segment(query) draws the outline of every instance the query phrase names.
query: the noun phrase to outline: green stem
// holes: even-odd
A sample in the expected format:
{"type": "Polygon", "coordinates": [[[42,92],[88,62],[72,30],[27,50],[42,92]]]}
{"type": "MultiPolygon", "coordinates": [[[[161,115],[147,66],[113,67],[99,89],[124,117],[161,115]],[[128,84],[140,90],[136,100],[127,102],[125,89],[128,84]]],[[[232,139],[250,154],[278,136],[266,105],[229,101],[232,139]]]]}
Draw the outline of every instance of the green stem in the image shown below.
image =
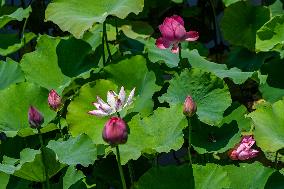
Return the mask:
{"type": "Polygon", "coordinates": [[[38,130],[38,134],[41,146],[40,151],[41,149],[42,158],[42,162],[44,166],[45,171],[45,175],[46,181],[47,189],[50,189],[49,177],[48,176],[48,171],[46,163],[45,155],[44,150],[44,146],[42,134],[40,130],[40,128],[36,129],[38,130]]]}
{"type": "Polygon", "coordinates": [[[131,185],[133,185],[135,179],[134,176],[134,172],[131,160],[130,160],[127,165],[128,165],[128,168],[130,177],[131,185]]]}
{"type": "Polygon", "coordinates": [[[274,167],[276,169],[277,169],[278,159],[278,152],[280,151],[277,151],[275,156],[274,167]]]}
{"type": "Polygon", "coordinates": [[[181,48],[181,43],[179,43],[178,47],[179,45],[179,58],[181,62],[182,59],[181,52],[182,46],[181,48]]]}
{"type": "Polygon", "coordinates": [[[103,24],[103,28],[102,41],[102,51],[103,61],[103,65],[104,67],[106,63],[105,50],[104,43],[104,39],[105,35],[104,37],[105,30],[104,32],[105,28],[104,25],[105,27],[105,21],[103,24]]]}
{"type": "Polygon", "coordinates": [[[104,22],[103,25],[103,33],[106,44],[107,49],[108,53],[109,56],[108,56],[112,62],[112,57],[109,45],[107,35],[106,26],[106,22],[104,22]]]}
{"type": "Polygon", "coordinates": [[[116,148],[116,154],[118,166],[121,180],[123,188],[123,189],[127,189],[124,175],[123,170],[121,165],[120,154],[118,145],[114,148],[116,148]]]}
{"type": "Polygon", "coordinates": [[[118,33],[118,29],[117,18],[115,18],[115,22],[116,32],[116,40],[118,36],[119,31],[118,33]]]}
{"type": "Polygon", "coordinates": [[[191,150],[190,152],[191,148],[191,137],[192,127],[190,122],[190,118],[188,117],[187,116],[188,126],[188,151],[189,165],[192,165],[191,150]]]}

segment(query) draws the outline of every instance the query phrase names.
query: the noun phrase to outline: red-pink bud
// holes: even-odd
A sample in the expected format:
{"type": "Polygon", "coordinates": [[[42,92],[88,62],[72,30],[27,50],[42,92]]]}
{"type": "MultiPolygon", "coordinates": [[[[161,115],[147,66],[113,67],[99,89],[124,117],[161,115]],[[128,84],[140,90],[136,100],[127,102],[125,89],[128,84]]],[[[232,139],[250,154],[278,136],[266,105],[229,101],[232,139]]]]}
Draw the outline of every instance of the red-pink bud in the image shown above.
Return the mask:
{"type": "Polygon", "coordinates": [[[61,107],[61,98],[56,91],[52,89],[49,93],[48,98],[48,103],[51,108],[56,111],[57,110],[61,107]]]}
{"type": "Polygon", "coordinates": [[[115,145],[122,144],[126,143],[128,136],[127,125],[124,121],[124,120],[118,117],[111,117],[106,123],[103,130],[102,136],[105,142],[109,143],[111,145],[115,145]]]}
{"type": "Polygon", "coordinates": [[[42,115],[35,107],[31,106],[29,107],[28,116],[28,120],[31,128],[35,128],[35,129],[40,127],[44,121],[44,117],[42,115]]]}
{"type": "Polygon", "coordinates": [[[194,101],[191,96],[187,96],[184,103],[183,110],[184,115],[189,116],[187,117],[191,117],[196,113],[197,109],[197,106],[195,102],[194,101]]]}

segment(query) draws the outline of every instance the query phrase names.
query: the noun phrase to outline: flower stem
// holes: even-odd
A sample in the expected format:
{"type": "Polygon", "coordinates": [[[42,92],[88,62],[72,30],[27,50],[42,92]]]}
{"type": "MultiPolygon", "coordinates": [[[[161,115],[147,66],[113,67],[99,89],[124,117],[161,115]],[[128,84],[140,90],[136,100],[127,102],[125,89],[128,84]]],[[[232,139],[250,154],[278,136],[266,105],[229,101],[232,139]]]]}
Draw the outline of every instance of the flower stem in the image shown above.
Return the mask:
{"type": "Polygon", "coordinates": [[[105,21],[103,24],[103,28],[102,41],[102,53],[103,61],[103,65],[104,67],[106,63],[105,50],[104,44],[104,40],[105,26],[104,28],[105,24],[105,21]]]}
{"type": "Polygon", "coordinates": [[[278,161],[278,152],[280,151],[277,151],[275,156],[274,167],[276,169],[277,169],[278,161]]]}
{"type": "Polygon", "coordinates": [[[191,148],[191,137],[192,127],[190,122],[190,118],[188,117],[187,116],[188,126],[188,151],[189,165],[192,165],[191,150],[190,152],[191,148]]]}
{"type": "Polygon", "coordinates": [[[118,145],[114,148],[116,148],[116,154],[118,166],[121,180],[123,188],[123,189],[127,189],[124,175],[123,170],[121,165],[120,154],[118,145]]]}
{"type": "Polygon", "coordinates": [[[42,158],[42,162],[44,166],[45,172],[46,183],[47,189],[50,189],[49,177],[48,176],[48,171],[46,163],[45,155],[44,150],[44,146],[42,134],[40,130],[40,128],[36,129],[38,130],[38,134],[41,146],[40,151],[41,149],[42,158]]]}
{"type": "Polygon", "coordinates": [[[105,39],[106,45],[106,46],[108,53],[109,56],[108,56],[112,62],[112,57],[109,45],[107,36],[106,27],[106,22],[104,22],[103,25],[103,39],[105,39]]]}
{"type": "Polygon", "coordinates": [[[134,177],[134,172],[132,164],[132,161],[130,160],[127,165],[128,165],[128,168],[130,177],[131,185],[133,185],[135,178],[134,179],[135,175],[134,177]]]}
{"type": "Polygon", "coordinates": [[[181,48],[181,43],[178,44],[179,48],[179,56],[180,62],[182,59],[181,52],[182,46],[181,48]]]}

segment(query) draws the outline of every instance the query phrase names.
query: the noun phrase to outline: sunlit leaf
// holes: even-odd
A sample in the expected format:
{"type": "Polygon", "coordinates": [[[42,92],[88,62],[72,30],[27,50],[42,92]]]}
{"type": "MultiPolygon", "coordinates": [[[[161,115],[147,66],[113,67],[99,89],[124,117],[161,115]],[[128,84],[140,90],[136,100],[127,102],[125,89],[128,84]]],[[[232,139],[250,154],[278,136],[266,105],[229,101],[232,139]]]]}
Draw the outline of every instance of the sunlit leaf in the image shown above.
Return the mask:
{"type": "Polygon", "coordinates": [[[70,131],[73,136],[77,136],[83,133],[87,134],[96,144],[106,144],[102,138],[102,132],[104,125],[108,118],[109,117],[98,117],[88,114],[88,111],[96,109],[92,102],[97,101],[97,96],[100,96],[106,102],[107,91],[112,90],[117,91],[117,85],[110,81],[106,80],[97,80],[82,86],[79,92],[78,96],[75,97],[68,107],[67,120],[68,126],[70,131]]]}
{"type": "Polygon", "coordinates": [[[21,84],[11,86],[1,91],[0,92],[0,130],[5,133],[9,136],[14,136],[18,134],[22,136],[32,135],[37,132],[30,128],[28,121],[28,110],[30,105],[34,106],[41,112],[44,117],[44,122],[42,126],[46,126],[55,116],[57,114],[48,107],[47,99],[49,91],[34,84],[28,83],[19,83],[21,84]]]}
{"type": "Polygon", "coordinates": [[[147,114],[151,113],[154,105],[153,101],[151,100],[154,93],[161,88],[155,84],[156,80],[155,74],[151,71],[148,71],[145,58],[141,56],[136,56],[123,60],[116,64],[113,64],[104,68],[109,75],[109,78],[115,83],[119,86],[124,86],[126,89],[131,90],[135,87],[136,88],[135,93],[136,98],[134,102],[134,107],[133,112],[139,112],[142,114],[147,114]]]}
{"type": "Polygon", "coordinates": [[[284,148],[284,116],[283,118],[284,110],[284,99],[271,104],[265,103],[265,104],[258,106],[258,108],[253,112],[248,115],[252,120],[255,126],[255,128],[254,135],[257,142],[257,144],[263,151],[270,152],[275,152],[283,148],[284,148]]]}
{"type": "Polygon", "coordinates": [[[25,18],[27,18],[32,10],[30,6],[29,7],[25,9],[21,8],[19,8],[14,12],[12,14],[6,15],[2,15],[0,18],[0,28],[1,28],[7,24],[9,22],[14,20],[21,21],[25,18]]]}
{"type": "Polygon", "coordinates": [[[142,153],[149,153],[149,154],[157,152],[168,152],[172,149],[177,150],[181,147],[184,141],[182,131],[187,125],[186,119],[182,112],[182,106],[174,106],[170,108],[159,108],[154,111],[153,115],[141,119],[139,115],[136,115],[128,124],[130,129],[130,133],[126,144],[120,146],[121,156],[121,160],[124,165],[131,159],[135,160],[139,158],[142,153]]]}
{"type": "MultiPolygon", "coordinates": [[[[45,170],[44,165],[42,161],[42,155],[40,151],[27,148],[23,150],[22,150],[20,154],[20,159],[16,159],[7,157],[5,156],[3,159],[2,164],[0,164],[0,171],[4,172],[8,174],[12,174],[16,176],[27,180],[39,182],[42,182],[46,180],[45,174],[45,170]]],[[[63,168],[63,164],[62,166],[56,159],[54,152],[53,152],[49,150],[44,150],[45,156],[45,161],[48,162],[48,174],[49,178],[50,178],[63,168]]]]}
{"type": "Polygon", "coordinates": [[[75,170],[77,169],[73,166],[69,166],[63,178],[63,189],[68,189],[74,184],[80,180],[85,177],[84,174],[79,170],[75,170]]]}
{"type": "Polygon", "coordinates": [[[59,161],[60,162],[64,164],[73,165],[80,164],[86,167],[90,164],[93,164],[96,159],[97,154],[96,151],[96,146],[92,141],[87,135],[79,135],[78,137],[74,138],[70,138],[66,141],[50,141],[46,148],[48,148],[52,149],[56,154],[59,161]]]}
{"type": "Polygon", "coordinates": [[[63,74],[58,64],[58,58],[56,52],[56,48],[61,39],[57,38],[54,38],[44,35],[38,38],[37,46],[35,51],[30,53],[26,53],[23,57],[21,61],[21,67],[25,74],[27,80],[38,84],[43,87],[49,89],[53,89],[61,91],[70,83],[71,79],[63,74]]]}
{"type": "Polygon", "coordinates": [[[85,32],[89,29],[97,22],[101,23],[105,21],[106,17],[110,15],[115,16],[119,18],[125,18],[128,14],[132,12],[136,14],[142,11],[144,4],[144,0],[122,0],[118,1],[114,0],[108,0],[100,1],[86,0],[78,2],[77,0],[53,0],[48,6],[46,10],[46,20],[52,21],[60,27],[64,31],[68,31],[73,34],[77,38],[81,38],[85,32]]]}
{"type": "Polygon", "coordinates": [[[24,75],[21,69],[20,68],[19,64],[11,59],[8,58],[6,61],[0,61],[0,73],[1,77],[0,82],[0,89],[3,89],[7,87],[12,84],[21,82],[25,80],[24,75]]]}
{"type": "Polygon", "coordinates": [[[197,112],[198,118],[203,122],[212,125],[220,123],[223,118],[223,114],[225,110],[229,107],[232,101],[230,95],[228,88],[224,81],[218,78],[214,75],[196,68],[192,69],[183,71],[180,75],[175,75],[175,77],[169,81],[170,85],[166,94],[159,98],[160,102],[167,101],[170,105],[179,104],[183,104],[186,97],[188,95],[192,96],[197,105],[197,112]]]}

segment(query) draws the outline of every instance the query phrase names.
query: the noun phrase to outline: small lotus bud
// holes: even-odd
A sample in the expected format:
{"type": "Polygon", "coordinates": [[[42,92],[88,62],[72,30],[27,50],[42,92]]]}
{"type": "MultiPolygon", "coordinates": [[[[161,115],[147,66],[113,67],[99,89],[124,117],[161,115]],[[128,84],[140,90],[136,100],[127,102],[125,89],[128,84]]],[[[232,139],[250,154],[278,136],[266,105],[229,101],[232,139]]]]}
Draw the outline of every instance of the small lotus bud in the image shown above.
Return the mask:
{"type": "Polygon", "coordinates": [[[48,98],[48,103],[51,108],[56,111],[57,110],[61,107],[61,98],[56,91],[52,89],[49,93],[48,98]]]}
{"type": "Polygon", "coordinates": [[[183,110],[184,115],[189,116],[187,117],[191,117],[196,113],[197,109],[196,103],[194,102],[191,96],[187,96],[184,103],[183,110]]]}
{"type": "Polygon", "coordinates": [[[126,143],[128,136],[127,126],[125,122],[121,118],[117,117],[111,117],[106,123],[103,130],[102,136],[105,142],[109,143],[109,144],[114,146],[119,144],[123,144],[126,143]]]}
{"type": "Polygon", "coordinates": [[[40,127],[44,121],[44,117],[42,115],[35,107],[31,106],[30,107],[28,113],[28,117],[29,123],[31,128],[35,128],[35,129],[40,127]]]}

